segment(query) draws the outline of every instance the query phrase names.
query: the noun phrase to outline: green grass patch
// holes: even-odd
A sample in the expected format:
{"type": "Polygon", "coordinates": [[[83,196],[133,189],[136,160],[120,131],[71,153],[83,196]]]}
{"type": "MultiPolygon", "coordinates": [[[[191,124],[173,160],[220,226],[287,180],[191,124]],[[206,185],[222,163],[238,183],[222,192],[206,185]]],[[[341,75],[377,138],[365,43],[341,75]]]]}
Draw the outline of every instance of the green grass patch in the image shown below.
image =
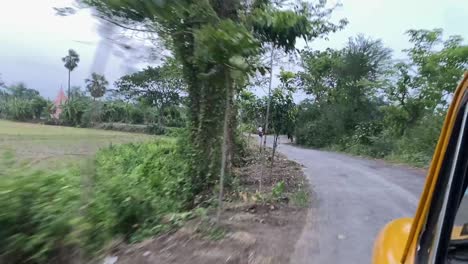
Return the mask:
{"type": "Polygon", "coordinates": [[[0,120],[0,150],[9,150],[13,152],[16,157],[24,161],[28,161],[31,165],[38,166],[42,168],[64,168],[70,166],[70,163],[76,164],[94,155],[99,149],[108,147],[112,145],[126,143],[147,141],[155,138],[155,136],[141,134],[80,128],[67,127],[15,122],[0,120]]]}
{"type": "Polygon", "coordinates": [[[310,204],[310,194],[308,190],[300,189],[291,194],[291,201],[293,205],[301,207],[308,207],[310,204]]]}

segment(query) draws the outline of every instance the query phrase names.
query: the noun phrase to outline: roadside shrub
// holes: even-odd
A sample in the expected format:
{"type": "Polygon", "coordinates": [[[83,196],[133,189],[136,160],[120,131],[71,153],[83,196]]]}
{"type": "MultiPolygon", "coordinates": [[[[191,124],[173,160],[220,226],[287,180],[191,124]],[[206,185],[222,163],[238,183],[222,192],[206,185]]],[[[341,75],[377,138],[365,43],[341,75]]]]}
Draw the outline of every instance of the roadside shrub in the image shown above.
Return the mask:
{"type": "Polygon", "coordinates": [[[153,107],[145,106],[140,105],[139,107],[142,108],[144,116],[144,122],[147,123],[158,123],[159,115],[158,111],[153,107]]]}
{"type": "Polygon", "coordinates": [[[81,245],[81,230],[84,226],[83,219],[79,216],[80,202],[80,178],[75,170],[48,171],[34,170],[22,165],[15,164],[11,156],[2,160],[0,167],[0,205],[2,209],[0,213],[0,255],[7,263],[24,263],[27,259],[27,263],[49,263],[53,260],[58,263],[63,263],[60,256],[72,255],[81,245]]]}
{"type": "Polygon", "coordinates": [[[80,168],[57,171],[42,171],[29,168],[14,162],[12,156],[0,160],[0,235],[0,261],[8,263],[67,263],[81,255],[85,262],[114,238],[121,237],[130,242],[137,241],[172,227],[178,221],[171,221],[171,215],[182,213],[185,209],[188,201],[192,199],[192,190],[188,176],[188,167],[174,139],[160,139],[154,142],[114,146],[98,151],[94,165],[80,168]]]}
{"type": "Polygon", "coordinates": [[[69,100],[65,103],[62,106],[62,112],[59,117],[62,123],[72,126],[78,126],[82,125],[83,121],[83,116],[88,109],[89,107],[89,102],[82,100],[77,100],[79,99],[75,100],[69,100]]]}
{"type": "Polygon", "coordinates": [[[32,120],[34,116],[34,112],[30,101],[28,100],[15,98],[11,98],[11,99],[4,102],[5,106],[4,109],[5,117],[8,119],[20,121],[32,120]]]}
{"type": "Polygon", "coordinates": [[[407,131],[404,136],[399,139],[396,143],[396,148],[394,156],[392,158],[399,161],[408,162],[420,166],[427,166],[431,160],[433,153],[439,137],[445,114],[441,113],[436,115],[426,116],[412,128],[407,131]]]}
{"type": "Polygon", "coordinates": [[[282,181],[280,181],[273,187],[272,192],[272,197],[275,199],[280,199],[284,195],[285,189],[285,183],[282,181]]]}
{"type": "Polygon", "coordinates": [[[164,114],[164,125],[168,127],[184,127],[186,122],[184,114],[185,109],[181,107],[172,106],[167,109],[166,110],[164,114]]]}
{"type": "Polygon", "coordinates": [[[89,103],[87,108],[85,108],[79,121],[80,123],[77,125],[80,127],[90,127],[97,123],[101,123],[101,119],[102,105],[98,102],[91,102],[93,103],[89,103]]]}
{"type": "Polygon", "coordinates": [[[165,228],[162,219],[164,215],[181,211],[191,195],[191,190],[187,176],[187,165],[182,159],[176,147],[174,140],[161,139],[151,143],[141,144],[131,144],[114,147],[100,151],[97,156],[97,169],[94,181],[95,198],[91,208],[99,208],[98,213],[93,215],[93,222],[102,223],[111,227],[112,235],[121,235],[130,240],[134,240],[146,233],[156,234],[165,228]],[[113,222],[109,225],[110,218],[113,222]]]}
{"type": "Polygon", "coordinates": [[[318,106],[305,101],[299,107],[299,112],[296,123],[295,135],[297,144],[320,148],[326,147],[338,142],[341,137],[346,134],[344,121],[342,117],[343,113],[342,106],[328,105],[318,106]]]}
{"type": "Polygon", "coordinates": [[[115,101],[117,102],[105,102],[102,107],[101,116],[101,120],[105,122],[125,122],[127,118],[127,107],[125,103],[123,102],[115,101]]]}
{"type": "Polygon", "coordinates": [[[143,124],[144,122],[144,114],[142,110],[138,108],[134,107],[132,107],[128,109],[129,120],[131,124],[143,124]]]}
{"type": "Polygon", "coordinates": [[[41,97],[35,97],[30,101],[31,109],[31,110],[35,119],[40,119],[42,115],[48,104],[48,101],[41,97]]]}
{"type": "Polygon", "coordinates": [[[167,133],[169,131],[166,128],[156,123],[152,124],[148,124],[146,127],[146,133],[154,135],[163,135],[167,133]]]}

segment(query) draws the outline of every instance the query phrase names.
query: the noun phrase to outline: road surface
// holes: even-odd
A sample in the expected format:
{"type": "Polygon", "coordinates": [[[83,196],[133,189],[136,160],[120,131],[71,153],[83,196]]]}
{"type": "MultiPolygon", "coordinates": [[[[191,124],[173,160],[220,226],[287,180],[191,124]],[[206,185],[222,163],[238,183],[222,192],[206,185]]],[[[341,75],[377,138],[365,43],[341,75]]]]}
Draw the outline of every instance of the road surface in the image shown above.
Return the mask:
{"type": "Polygon", "coordinates": [[[288,144],[280,144],[278,150],[289,158],[304,165],[304,172],[310,183],[312,191],[311,209],[308,215],[305,228],[296,246],[291,262],[295,264],[308,263],[316,264],[365,263],[370,263],[372,254],[373,242],[380,229],[388,222],[396,218],[413,216],[424,184],[425,174],[423,170],[406,168],[387,164],[381,161],[371,160],[335,153],[302,148],[288,144]]]}

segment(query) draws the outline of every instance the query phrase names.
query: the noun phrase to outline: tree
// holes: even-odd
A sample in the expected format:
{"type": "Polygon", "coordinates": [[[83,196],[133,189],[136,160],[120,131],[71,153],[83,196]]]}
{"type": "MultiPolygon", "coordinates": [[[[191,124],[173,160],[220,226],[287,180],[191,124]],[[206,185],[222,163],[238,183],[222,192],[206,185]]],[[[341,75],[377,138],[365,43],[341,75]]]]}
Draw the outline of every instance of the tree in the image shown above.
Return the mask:
{"type": "Polygon", "coordinates": [[[12,85],[6,87],[6,92],[10,98],[11,97],[20,99],[31,100],[39,96],[39,92],[35,89],[27,88],[25,84],[23,83],[20,83],[12,85]]]}
{"type": "Polygon", "coordinates": [[[85,3],[95,8],[101,17],[115,24],[128,29],[137,27],[141,30],[142,26],[148,31],[157,32],[182,66],[183,77],[187,86],[189,115],[190,171],[195,194],[213,185],[219,174],[221,183],[225,170],[228,153],[232,148],[223,148],[232,136],[232,124],[236,115],[232,115],[234,97],[244,85],[249,75],[253,75],[257,70],[265,73],[265,67],[256,63],[252,63],[262,50],[262,43],[274,43],[276,47],[290,51],[294,50],[296,38],[302,37],[309,41],[339,28],[340,27],[328,22],[328,18],[332,10],[326,9],[324,0],[315,5],[300,1],[292,11],[267,1],[196,1],[192,0],[154,1],[149,0],[137,1],[124,0],[118,1],[84,0],[85,3]]]}
{"type": "Polygon", "coordinates": [[[67,70],[68,68],[68,97],[71,101],[71,96],[70,98],[71,93],[70,89],[71,89],[70,83],[70,79],[71,71],[72,71],[77,67],[80,60],[78,53],[72,49],[69,49],[68,51],[68,55],[62,58],[63,63],[64,61],[64,66],[67,70]]]}
{"type": "Polygon", "coordinates": [[[37,96],[30,101],[32,111],[35,119],[39,119],[46,108],[48,104],[48,101],[43,98],[39,96],[37,96]]]}
{"type": "Polygon", "coordinates": [[[409,58],[394,63],[391,59],[389,50],[384,47],[380,41],[359,36],[350,40],[344,48],[339,50],[313,51],[307,50],[302,53],[302,64],[304,71],[298,74],[300,87],[312,97],[300,105],[296,132],[298,143],[321,147],[333,147],[359,154],[383,157],[390,154],[420,164],[430,160],[452,93],[468,64],[468,47],[460,36],[443,37],[441,29],[433,30],[408,30],[408,35],[413,46],[405,51],[409,58]]]}
{"type": "Polygon", "coordinates": [[[266,106],[265,102],[262,98],[258,98],[253,92],[245,90],[245,91],[240,92],[238,99],[239,110],[240,120],[241,123],[246,125],[250,132],[255,131],[258,126],[264,127],[265,117],[264,117],[266,106]]]}
{"type": "Polygon", "coordinates": [[[166,64],[160,67],[148,67],[141,71],[121,77],[115,84],[118,89],[118,92],[123,95],[128,95],[135,99],[139,100],[148,105],[155,107],[158,112],[158,122],[161,126],[163,122],[162,116],[163,117],[167,108],[171,106],[177,106],[181,101],[181,93],[185,87],[185,83],[176,73],[172,65],[166,64]]]}
{"type": "Polygon", "coordinates": [[[6,86],[4,90],[0,92],[0,115],[4,118],[23,121],[27,121],[33,119],[39,119],[41,115],[47,104],[47,101],[41,96],[37,90],[28,88],[23,83],[19,83],[14,85],[6,86]]]}
{"type": "Polygon", "coordinates": [[[89,79],[85,79],[86,87],[89,93],[90,93],[94,100],[101,97],[105,94],[107,88],[108,82],[103,75],[100,75],[96,73],[92,73],[91,78],[89,79]]]}
{"type": "Polygon", "coordinates": [[[294,89],[288,86],[285,81],[282,81],[282,86],[275,89],[272,94],[271,101],[271,120],[273,135],[273,149],[271,159],[271,167],[273,167],[275,154],[278,144],[279,134],[287,134],[289,138],[294,132],[297,109],[293,100],[293,93],[294,89]]]}
{"type": "MultiPolygon", "coordinates": [[[[299,126],[297,138],[298,142],[320,147],[339,142],[346,142],[345,138],[353,136],[359,127],[378,129],[381,115],[378,109],[382,103],[376,93],[383,88],[387,78],[387,72],[390,64],[391,52],[388,48],[384,47],[380,40],[372,40],[361,35],[354,38],[350,38],[347,44],[343,49],[337,50],[328,49],[324,51],[313,51],[307,50],[302,53],[302,65],[305,70],[298,74],[299,83],[303,90],[312,96],[311,100],[314,104],[302,105],[307,112],[306,116],[313,119],[306,122],[298,122],[299,126]]],[[[362,137],[358,136],[359,140],[367,140],[367,134],[362,137]]]]}
{"type": "Polygon", "coordinates": [[[424,101],[424,106],[432,111],[439,107],[445,109],[449,106],[447,101],[457,85],[463,73],[468,68],[468,45],[463,45],[463,37],[456,35],[450,36],[444,40],[442,29],[435,29],[433,30],[408,30],[407,34],[410,38],[410,42],[414,45],[412,48],[405,50],[410,58],[409,67],[416,73],[412,79],[413,86],[416,87],[418,96],[424,101]]]}

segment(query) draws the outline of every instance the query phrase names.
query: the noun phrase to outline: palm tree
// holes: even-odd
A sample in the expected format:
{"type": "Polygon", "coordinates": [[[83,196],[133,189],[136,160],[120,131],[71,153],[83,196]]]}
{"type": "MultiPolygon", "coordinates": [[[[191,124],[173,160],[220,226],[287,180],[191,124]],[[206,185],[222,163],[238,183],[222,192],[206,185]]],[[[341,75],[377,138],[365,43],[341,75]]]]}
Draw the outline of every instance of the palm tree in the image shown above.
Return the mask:
{"type": "Polygon", "coordinates": [[[62,58],[62,60],[65,64],[64,65],[68,70],[68,97],[70,100],[70,94],[71,96],[70,89],[70,73],[77,67],[80,60],[79,57],[78,53],[72,49],[69,49],[68,51],[68,55],[62,58]]]}
{"type": "Polygon", "coordinates": [[[88,90],[95,101],[96,98],[102,97],[105,94],[106,90],[106,86],[110,83],[106,80],[104,76],[93,72],[90,79],[85,79],[87,91],[88,90]]]}

